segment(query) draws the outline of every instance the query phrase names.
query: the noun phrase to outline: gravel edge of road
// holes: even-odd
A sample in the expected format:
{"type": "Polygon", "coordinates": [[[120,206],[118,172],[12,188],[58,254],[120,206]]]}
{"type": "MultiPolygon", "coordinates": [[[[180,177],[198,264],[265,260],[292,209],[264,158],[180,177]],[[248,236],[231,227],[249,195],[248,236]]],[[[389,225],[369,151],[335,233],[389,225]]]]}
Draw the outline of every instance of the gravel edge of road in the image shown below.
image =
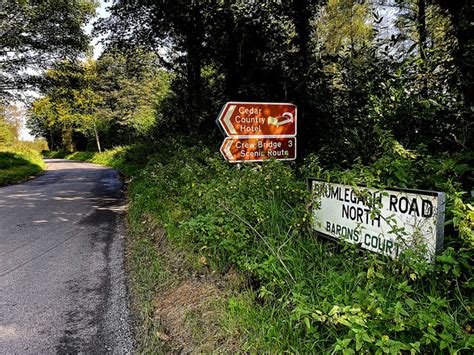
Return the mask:
{"type": "MultiPolygon", "coordinates": [[[[109,278],[110,282],[109,299],[106,308],[107,310],[104,316],[102,329],[112,330],[110,334],[104,334],[107,350],[114,354],[131,354],[135,352],[134,318],[131,309],[131,295],[129,291],[129,283],[126,265],[127,244],[126,218],[127,213],[125,211],[117,215],[117,226],[116,235],[110,246],[109,257],[109,278]]],[[[127,198],[125,181],[123,175],[119,173],[119,177],[122,183],[122,202],[125,207],[127,203],[127,198]]]]}

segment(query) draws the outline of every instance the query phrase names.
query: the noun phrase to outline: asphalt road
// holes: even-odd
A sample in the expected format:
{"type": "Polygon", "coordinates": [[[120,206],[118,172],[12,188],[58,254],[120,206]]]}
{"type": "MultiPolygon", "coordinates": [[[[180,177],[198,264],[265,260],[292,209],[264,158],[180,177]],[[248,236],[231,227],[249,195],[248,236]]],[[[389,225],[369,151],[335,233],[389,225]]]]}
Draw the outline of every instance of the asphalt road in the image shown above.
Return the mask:
{"type": "Polygon", "coordinates": [[[41,176],[22,184],[0,188],[0,354],[49,353],[131,353],[133,349],[124,266],[124,236],[122,226],[122,218],[125,207],[122,195],[120,178],[115,170],[96,165],[73,161],[55,160],[46,160],[49,169],[41,176]]]}

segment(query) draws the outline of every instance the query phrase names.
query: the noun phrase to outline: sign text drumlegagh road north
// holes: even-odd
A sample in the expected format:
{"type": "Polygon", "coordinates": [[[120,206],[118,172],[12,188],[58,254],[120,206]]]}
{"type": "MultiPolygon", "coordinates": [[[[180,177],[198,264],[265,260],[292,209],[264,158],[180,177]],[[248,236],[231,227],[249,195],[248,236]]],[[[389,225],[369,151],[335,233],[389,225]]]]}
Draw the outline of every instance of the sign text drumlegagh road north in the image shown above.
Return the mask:
{"type": "Polygon", "coordinates": [[[436,251],[440,249],[442,245],[445,197],[443,193],[428,191],[406,190],[380,190],[324,182],[314,179],[308,179],[314,198],[313,205],[314,229],[321,234],[334,238],[343,239],[351,243],[357,244],[366,249],[395,258],[405,249],[416,249],[424,253],[427,259],[432,260],[436,251]]]}

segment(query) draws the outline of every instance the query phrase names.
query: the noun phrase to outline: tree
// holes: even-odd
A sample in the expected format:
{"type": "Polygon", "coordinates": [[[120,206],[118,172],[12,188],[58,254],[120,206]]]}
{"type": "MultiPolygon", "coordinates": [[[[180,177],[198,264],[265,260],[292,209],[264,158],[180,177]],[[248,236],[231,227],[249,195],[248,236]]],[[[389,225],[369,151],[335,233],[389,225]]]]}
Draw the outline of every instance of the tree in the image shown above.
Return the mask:
{"type": "Polygon", "coordinates": [[[106,122],[114,133],[108,137],[108,143],[128,143],[133,142],[149,134],[159,116],[156,111],[158,106],[168,93],[169,81],[169,74],[158,67],[156,54],[140,50],[130,50],[125,52],[107,51],[97,60],[97,79],[95,83],[95,89],[104,100],[97,107],[99,117],[106,122]]]}
{"type": "Polygon", "coordinates": [[[74,132],[88,133],[93,132],[96,138],[98,148],[100,144],[95,128],[96,122],[93,116],[96,104],[99,99],[92,90],[91,83],[94,79],[94,73],[95,67],[93,62],[75,62],[65,61],[56,64],[54,68],[46,72],[41,83],[42,92],[47,95],[34,101],[29,112],[28,124],[31,129],[47,139],[54,132],[60,132],[60,147],[68,151],[75,150],[74,132]]]}
{"type": "Polygon", "coordinates": [[[202,6],[201,2],[195,1],[190,2],[181,0],[148,2],[133,2],[122,0],[118,0],[109,10],[111,14],[109,18],[101,20],[96,27],[99,33],[110,33],[107,40],[112,47],[124,49],[132,44],[136,48],[141,47],[159,54],[165,44],[176,61],[172,63],[167,63],[161,54],[162,62],[176,69],[176,63],[183,64],[186,78],[185,85],[185,97],[183,110],[192,118],[189,122],[199,122],[201,118],[201,72],[204,53],[203,47],[204,35],[204,6],[212,6],[211,3],[202,6]],[[176,53],[185,53],[185,55],[180,55],[176,53]]]}
{"type": "MultiPolygon", "coordinates": [[[[163,1],[157,2],[116,0],[111,8],[111,16],[101,22],[97,28],[100,33],[112,33],[107,40],[107,48],[129,48],[150,50],[157,54],[156,64],[164,67],[171,79],[167,97],[160,101],[158,112],[167,120],[156,119],[157,130],[183,134],[201,134],[220,140],[216,134],[215,115],[225,101],[290,101],[299,106],[300,139],[299,152],[319,151],[330,161],[352,161],[359,157],[369,160],[378,148],[378,133],[388,129],[394,130],[397,139],[413,148],[422,141],[432,142],[433,149],[444,144],[453,144],[442,136],[464,143],[467,139],[459,133],[465,125],[459,119],[459,75],[453,64],[453,46],[452,27],[445,14],[435,3],[443,0],[393,0],[389,1],[331,0],[295,0],[284,2],[235,2],[225,1],[207,2],[163,1]],[[388,17],[395,18],[398,27],[392,28],[389,36],[385,39],[376,31],[384,16],[377,14],[383,3],[402,10],[388,17]],[[387,91],[395,94],[387,97],[387,91]]],[[[113,115],[123,111],[112,122],[128,122],[128,117],[137,116],[134,110],[127,110],[120,97],[109,96],[104,114],[113,115]],[[120,109],[107,112],[112,106],[120,109]]],[[[115,94],[138,101],[140,96],[134,85],[125,84],[127,76],[117,75],[125,80],[109,83],[121,87],[115,94]]],[[[108,63],[113,73],[115,66],[108,63]]]]}
{"type": "Polygon", "coordinates": [[[27,112],[27,126],[30,130],[31,134],[37,137],[43,137],[48,143],[49,149],[54,150],[63,149],[62,138],[63,129],[62,124],[57,118],[57,114],[49,97],[42,98],[34,100],[27,112]]]}
{"type": "Polygon", "coordinates": [[[453,33],[453,25],[448,13],[440,7],[436,1],[416,0],[397,0],[401,9],[396,22],[399,33],[393,41],[405,44],[397,50],[398,61],[392,66],[397,69],[389,85],[394,91],[391,96],[397,103],[397,109],[393,111],[394,102],[391,108],[387,110],[384,119],[390,129],[394,131],[396,138],[400,140],[407,146],[413,148],[422,143],[426,143],[430,148],[435,150],[466,146],[469,141],[470,122],[463,107],[462,74],[456,64],[457,41],[453,33]]]}
{"type": "Polygon", "coordinates": [[[42,1],[10,0],[1,2],[0,17],[0,103],[5,103],[20,90],[31,88],[34,83],[34,74],[49,67],[56,60],[74,59],[89,47],[89,37],[85,34],[83,26],[94,16],[98,2],[94,0],[56,0],[42,1]]]}
{"type": "Polygon", "coordinates": [[[99,134],[99,124],[105,120],[99,114],[97,109],[103,100],[102,96],[95,89],[98,79],[97,66],[94,60],[89,59],[80,66],[80,72],[78,88],[73,90],[72,96],[73,100],[69,104],[73,112],[74,112],[76,125],[78,130],[82,130],[87,135],[93,135],[96,143],[97,149],[100,153],[102,151],[101,142],[99,134]]]}
{"type": "Polygon", "coordinates": [[[156,56],[149,52],[131,51],[129,53],[105,52],[98,61],[90,59],[82,62],[73,62],[67,61],[58,63],[44,74],[41,86],[44,97],[34,101],[29,111],[28,124],[36,136],[42,136],[47,139],[50,146],[68,150],[93,148],[92,141],[99,152],[105,147],[123,144],[130,144],[150,133],[158,116],[156,107],[166,94],[168,89],[167,74],[156,67],[156,56]]]}
{"type": "Polygon", "coordinates": [[[471,0],[434,0],[444,9],[448,10],[453,26],[453,32],[457,40],[457,44],[454,56],[462,78],[462,89],[468,118],[472,123],[474,100],[474,13],[474,7],[471,0]]]}
{"type": "Polygon", "coordinates": [[[186,133],[202,133],[217,130],[214,121],[216,112],[225,100],[283,100],[288,96],[289,72],[283,68],[290,66],[287,56],[291,48],[292,19],[282,10],[285,6],[276,2],[198,2],[176,1],[142,2],[116,1],[110,10],[111,16],[100,23],[98,29],[103,33],[110,31],[112,35],[108,39],[108,46],[113,47],[142,46],[157,53],[165,67],[173,72],[172,90],[174,94],[168,102],[174,123],[173,128],[186,133]]]}
{"type": "Polygon", "coordinates": [[[17,106],[0,106],[0,146],[7,146],[12,144],[19,139],[20,119],[19,112],[17,106]]]}
{"type": "Polygon", "coordinates": [[[371,43],[374,37],[373,25],[370,20],[370,14],[371,8],[365,1],[351,0],[329,0],[326,6],[322,8],[315,23],[319,44],[322,48],[321,49],[331,56],[343,55],[347,54],[351,56],[357,51],[371,43]]]}

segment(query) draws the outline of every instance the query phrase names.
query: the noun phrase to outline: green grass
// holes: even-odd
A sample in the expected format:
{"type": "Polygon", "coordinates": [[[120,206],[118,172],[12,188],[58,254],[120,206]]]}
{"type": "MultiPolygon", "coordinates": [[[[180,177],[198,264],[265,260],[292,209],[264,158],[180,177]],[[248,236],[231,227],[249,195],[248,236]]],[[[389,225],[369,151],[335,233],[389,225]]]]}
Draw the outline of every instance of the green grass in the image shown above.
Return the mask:
{"type": "Polygon", "coordinates": [[[42,172],[45,166],[41,156],[38,152],[27,148],[18,146],[19,147],[0,147],[0,186],[3,186],[18,183],[26,180],[42,172]]]}
{"type": "Polygon", "coordinates": [[[71,153],[60,151],[44,151],[43,156],[47,158],[58,158],[82,161],[109,166],[118,169],[127,176],[135,176],[146,165],[149,152],[149,148],[144,145],[136,145],[129,147],[117,147],[113,149],[105,151],[101,153],[88,151],[82,152],[75,152],[71,153]]]}
{"type": "MultiPolygon", "coordinates": [[[[342,352],[397,353],[404,352],[423,353],[464,352],[473,347],[472,322],[474,305],[472,297],[473,277],[471,265],[473,256],[472,208],[456,180],[463,180],[467,157],[430,157],[411,160],[394,156],[384,156],[370,166],[357,166],[346,172],[336,171],[328,172],[306,162],[301,174],[293,167],[275,162],[238,168],[225,163],[217,153],[202,148],[202,143],[190,147],[178,142],[169,142],[158,149],[144,147],[124,148],[100,154],[80,153],[70,157],[109,165],[123,170],[131,180],[128,191],[130,202],[128,219],[133,237],[129,243],[131,281],[140,321],[141,351],[148,352],[169,350],[156,334],[163,330],[153,315],[155,299],[163,288],[173,287],[185,273],[203,273],[199,260],[204,257],[210,273],[226,291],[226,297],[220,299],[219,315],[215,321],[223,331],[222,338],[237,338],[239,350],[251,352],[312,352],[319,353],[342,352]],[[446,248],[434,265],[415,260],[396,261],[359,250],[353,246],[326,241],[313,235],[309,227],[310,217],[306,208],[309,198],[303,177],[311,175],[353,183],[365,182],[439,190],[448,192],[446,239],[446,248]],[[163,246],[156,233],[161,230],[166,232],[167,246],[163,246]],[[176,255],[186,263],[185,268],[175,266],[176,255]],[[240,282],[229,281],[236,273],[240,282]]],[[[189,323],[198,325],[199,311],[189,314],[189,323]]],[[[207,337],[196,328],[196,334],[203,339],[207,337]]],[[[227,348],[213,348],[225,352],[227,348]]]]}

